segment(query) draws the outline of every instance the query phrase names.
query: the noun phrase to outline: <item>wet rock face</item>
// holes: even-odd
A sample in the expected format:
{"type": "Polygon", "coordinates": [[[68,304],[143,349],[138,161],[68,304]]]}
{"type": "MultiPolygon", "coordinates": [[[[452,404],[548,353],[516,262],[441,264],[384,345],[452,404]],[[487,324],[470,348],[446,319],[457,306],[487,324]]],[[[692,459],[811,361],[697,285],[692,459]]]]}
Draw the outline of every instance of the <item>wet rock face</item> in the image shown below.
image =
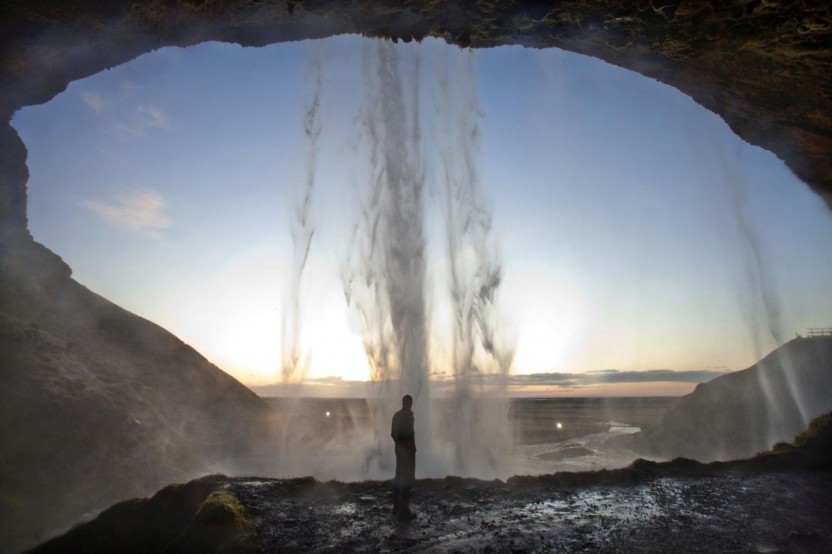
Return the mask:
{"type": "MultiPolygon", "coordinates": [[[[186,46],[213,39],[252,46],[351,32],[408,40],[433,35],[462,46],[485,47],[507,44],[560,48],[595,56],[677,87],[707,108],[722,116],[738,135],[749,142],[771,150],[832,206],[832,14],[831,5],[807,0],[718,2],[706,1],[659,2],[618,0],[595,1],[569,0],[548,3],[503,1],[464,3],[417,0],[411,2],[346,0],[329,2],[290,0],[253,2],[240,0],[188,1],[179,2],[111,0],[69,3],[50,0],[35,3],[6,2],[0,10],[0,115],[6,123],[16,108],[47,101],[73,81],[126,61],[155,48],[172,45],[186,46]]],[[[25,185],[8,173],[5,159],[0,172],[0,220],[25,227],[25,185]]],[[[7,151],[15,141],[8,128],[0,129],[0,150],[7,151]]],[[[19,162],[20,152],[9,155],[19,162]]]]}

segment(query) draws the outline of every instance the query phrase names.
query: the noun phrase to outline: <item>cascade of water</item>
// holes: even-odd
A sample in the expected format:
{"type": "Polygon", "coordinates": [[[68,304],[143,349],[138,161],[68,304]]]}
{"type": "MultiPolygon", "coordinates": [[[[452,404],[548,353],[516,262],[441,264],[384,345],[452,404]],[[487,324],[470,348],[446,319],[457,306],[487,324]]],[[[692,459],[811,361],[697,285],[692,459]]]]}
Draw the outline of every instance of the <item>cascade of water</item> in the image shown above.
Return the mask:
{"type": "Polygon", "coordinates": [[[390,419],[404,393],[413,395],[417,429],[418,462],[423,474],[449,466],[444,459],[450,457],[457,474],[491,476],[499,474],[501,451],[511,444],[506,424],[504,379],[491,380],[491,392],[503,392],[485,403],[481,397],[485,372],[506,377],[513,358],[511,349],[502,344],[496,309],[496,292],[500,284],[502,270],[494,249],[491,212],[478,175],[478,116],[473,53],[467,53],[459,86],[449,87],[447,50],[440,61],[437,114],[444,127],[435,141],[422,142],[420,105],[421,52],[417,44],[405,60],[397,45],[383,40],[365,48],[363,62],[366,100],[358,118],[365,174],[361,175],[362,204],[343,278],[347,301],[360,315],[366,352],[376,393],[371,402],[374,432],[373,446],[367,456],[366,471],[387,470],[392,466],[392,450],[389,437],[390,419]],[[438,452],[434,446],[429,380],[429,335],[426,267],[425,190],[433,174],[438,175],[437,189],[443,191],[451,305],[453,311],[452,366],[455,380],[448,425],[451,456],[438,452]],[[435,158],[439,171],[431,172],[425,167],[435,158]]]}
{"type": "MultiPolygon", "coordinates": [[[[312,88],[304,111],[303,128],[307,143],[307,153],[304,179],[292,207],[290,222],[293,255],[287,290],[284,298],[281,325],[281,382],[285,385],[303,381],[311,361],[308,355],[303,354],[301,346],[302,317],[301,302],[301,288],[315,230],[312,208],[315,196],[318,144],[322,129],[320,109],[323,82],[320,51],[310,60],[308,77],[312,88]]],[[[289,459],[296,448],[298,439],[296,418],[298,398],[292,398],[286,413],[276,429],[281,461],[284,465],[297,460],[289,459]]]]}
{"type": "MultiPolygon", "coordinates": [[[[740,296],[754,351],[754,359],[762,359],[770,349],[781,346],[786,342],[782,314],[782,307],[773,272],[767,262],[763,242],[749,212],[748,204],[751,194],[737,164],[732,162],[724,151],[719,152],[725,176],[730,205],[736,228],[737,239],[744,279],[740,286],[740,296]]],[[[767,407],[764,413],[765,420],[753,422],[757,427],[756,434],[766,436],[768,443],[773,444],[782,438],[784,423],[794,419],[795,413],[806,426],[813,417],[806,412],[806,405],[800,384],[794,374],[793,362],[781,349],[777,355],[782,371],[771,374],[765,367],[756,373],[758,386],[767,407]]]]}
{"type": "Polygon", "coordinates": [[[322,131],[320,112],[322,85],[321,57],[317,56],[310,62],[312,86],[313,89],[304,113],[303,127],[307,143],[307,155],[305,177],[298,199],[294,204],[290,220],[293,251],[293,260],[286,299],[284,303],[281,332],[282,336],[282,353],[281,374],[282,382],[302,381],[309,366],[309,357],[302,356],[300,340],[302,325],[300,305],[301,285],[315,231],[312,209],[315,193],[318,147],[318,141],[322,131]]]}
{"type": "MultiPolygon", "coordinates": [[[[425,177],[421,153],[418,77],[420,62],[417,46],[408,69],[413,74],[410,107],[401,74],[400,52],[392,42],[380,41],[364,49],[363,61],[366,101],[359,118],[361,131],[367,151],[367,171],[361,217],[350,252],[356,258],[349,263],[344,274],[346,301],[360,312],[364,333],[364,345],[377,395],[371,401],[374,432],[373,446],[367,462],[385,470],[390,466],[392,453],[389,442],[390,419],[399,399],[405,394],[413,395],[419,433],[430,437],[430,407],[428,381],[425,284],[424,191],[425,177]]],[[[422,456],[430,445],[426,442],[419,446],[422,456]]]]}
{"type": "Polygon", "coordinates": [[[499,475],[504,457],[501,453],[511,446],[507,424],[505,382],[513,357],[513,351],[500,342],[496,304],[496,293],[502,279],[502,268],[492,241],[492,211],[486,200],[478,169],[479,129],[478,120],[481,114],[476,96],[476,82],[473,51],[466,52],[460,70],[454,71],[456,95],[449,89],[449,59],[445,49],[439,64],[439,119],[443,122],[442,167],[446,238],[448,257],[450,299],[453,318],[452,364],[454,379],[451,415],[454,471],[463,474],[490,472],[499,475]],[[496,366],[498,379],[490,385],[497,388],[488,403],[481,400],[482,374],[490,369],[477,362],[476,354],[480,347],[496,366]]]}

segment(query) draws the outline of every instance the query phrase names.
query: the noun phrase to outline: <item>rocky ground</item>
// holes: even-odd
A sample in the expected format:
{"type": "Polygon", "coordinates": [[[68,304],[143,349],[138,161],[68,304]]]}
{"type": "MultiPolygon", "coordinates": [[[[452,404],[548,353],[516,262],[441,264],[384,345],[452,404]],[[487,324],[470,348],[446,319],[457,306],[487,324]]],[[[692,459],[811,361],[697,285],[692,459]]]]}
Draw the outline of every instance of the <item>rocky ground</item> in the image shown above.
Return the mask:
{"type": "Polygon", "coordinates": [[[123,502],[103,512],[98,518],[36,548],[32,553],[259,552],[718,552],[799,553],[832,552],[832,466],[829,459],[832,416],[823,417],[823,435],[809,440],[798,438],[797,446],[779,445],[774,452],[737,462],[703,464],[684,459],[661,463],[638,460],[626,469],[568,473],[490,481],[453,477],[417,480],[411,505],[419,517],[406,524],[392,518],[390,482],[378,481],[356,483],[320,482],[311,478],[289,479],[232,478],[216,475],[165,488],[152,498],[123,502]]]}
{"type": "Polygon", "coordinates": [[[832,475],[828,472],[783,472],[759,474],[732,471],[719,475],[670,476],[659,473],[639,479],[636,483],[581,486],[566,486],[556,476],[510,480],[506,483],[453,479],[419,481],[412,504],[419,517],[411,523],[397,523],[390,517],[390,495],[387,484],[378,482],[350,485],[289,481],[241,481],[226,485],[241,501],[256,528],[257,544],[263,552],[392,552],[409,551],[478,552],[832,552],[829,523],[832,519],[832,475]]]}
{"type": "Polygon", "coordinates": [[[489,481],[452,477],[417,480],[411,505],[419,517],[406,524],[392,519],[390,482],[380,481],[355,483],[319,482],[312,478],[288,479],[235,478],[211,476],[164,488],[150,499],[136,499],[114,505],[92,520],[34,549],[32,553],[118,553],[393,552],[718,552],[799,553],[832,552],[832,413],[818,418],[791,444],[779,443],[772,451],[744,460],[706,464],[682,458],[660,463],[638,459],[625,469],[550,474],[489,481]]]}

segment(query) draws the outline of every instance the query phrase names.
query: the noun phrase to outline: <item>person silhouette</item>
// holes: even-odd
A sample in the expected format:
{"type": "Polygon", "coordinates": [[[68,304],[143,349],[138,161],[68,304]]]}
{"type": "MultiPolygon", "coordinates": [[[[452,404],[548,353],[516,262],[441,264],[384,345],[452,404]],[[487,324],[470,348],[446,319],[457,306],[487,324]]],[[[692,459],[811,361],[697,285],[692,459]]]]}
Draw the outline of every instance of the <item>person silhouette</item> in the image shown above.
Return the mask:
{"type": "Polygon", "coordinates": [[[405,395],[402,399],[402,408],[392,417],[391,436],[395,443],[396,471],[393,483],[393,516],[401,521],[408,521],[417,517],[409,508],[410,493],[415,479],[415,455],[416,451],[414,425],[414,415],[411,409],[413,400],[410,395],[405,395]]]}

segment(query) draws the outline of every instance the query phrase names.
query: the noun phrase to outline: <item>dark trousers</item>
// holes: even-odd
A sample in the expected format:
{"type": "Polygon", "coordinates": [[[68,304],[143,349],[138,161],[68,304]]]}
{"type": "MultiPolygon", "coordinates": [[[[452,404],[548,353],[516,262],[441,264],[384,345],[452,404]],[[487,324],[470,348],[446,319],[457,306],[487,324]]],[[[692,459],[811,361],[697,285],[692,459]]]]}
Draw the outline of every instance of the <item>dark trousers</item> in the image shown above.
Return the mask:
{"type": "Polygon", "coordinates": [[[393,512],[396,517],[410,515],[409,503],[412,486],[415,479],[415,457],[416,449],[409,445],[401,445],[397,444],[395,449],[396,459],[396,472],[393,483],[393,512]]]}
{"type": "Polygon", "coordinates": [[[393,489],[393,512],[394,516],[399,517],[405,516],[410,512],[409,503],[412,486],[408,485],[400,485],[394,482],[393,489]]]}

